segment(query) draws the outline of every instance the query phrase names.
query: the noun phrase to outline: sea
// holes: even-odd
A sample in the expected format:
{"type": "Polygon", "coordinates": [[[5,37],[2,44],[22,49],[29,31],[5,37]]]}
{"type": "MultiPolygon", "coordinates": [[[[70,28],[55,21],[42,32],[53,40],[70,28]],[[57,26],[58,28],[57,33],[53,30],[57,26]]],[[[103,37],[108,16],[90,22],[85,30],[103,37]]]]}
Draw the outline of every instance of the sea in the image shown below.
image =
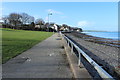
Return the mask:
{"type": "Polygon", "coordinates": [[[118,32],[82,32],[88,35],[95,36],[95,37],[108,38],[118,40],[120,40],[120,34],[119,36],[120,33],[118,32]]]}

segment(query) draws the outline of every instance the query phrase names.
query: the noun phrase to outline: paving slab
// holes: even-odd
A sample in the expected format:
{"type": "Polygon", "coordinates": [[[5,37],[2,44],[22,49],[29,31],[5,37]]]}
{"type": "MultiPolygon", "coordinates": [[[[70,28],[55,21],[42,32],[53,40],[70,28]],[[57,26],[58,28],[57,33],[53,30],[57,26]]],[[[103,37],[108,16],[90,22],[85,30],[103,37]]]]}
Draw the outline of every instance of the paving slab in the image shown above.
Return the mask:
{"type": "Polygon", "coordinates": [[[73,76],[73,75],[68,65],[68,62],[66,58],[64,48],[62,48],[61,37],[60,38],[56,32],[55,34],[50,37],[47,39],[41,42],[30,49],[26,51],[2,65],[2,71],[3,69],[2,77],[5,78],[72,78],[73,76]]]}

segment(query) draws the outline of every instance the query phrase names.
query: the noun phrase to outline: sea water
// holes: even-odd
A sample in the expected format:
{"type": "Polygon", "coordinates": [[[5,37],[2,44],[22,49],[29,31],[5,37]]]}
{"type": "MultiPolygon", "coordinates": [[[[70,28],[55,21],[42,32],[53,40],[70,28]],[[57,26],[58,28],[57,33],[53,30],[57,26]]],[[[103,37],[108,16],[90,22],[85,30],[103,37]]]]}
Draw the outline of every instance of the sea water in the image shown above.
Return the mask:
{"type": "Polygon", "coordinates": [[[84,32],[82,33],[86,33],[86,34],[98,37],[105,38],[115,39],[119,39],[120,40],[119,38],[120,36],[118,32],[84,32]]]}

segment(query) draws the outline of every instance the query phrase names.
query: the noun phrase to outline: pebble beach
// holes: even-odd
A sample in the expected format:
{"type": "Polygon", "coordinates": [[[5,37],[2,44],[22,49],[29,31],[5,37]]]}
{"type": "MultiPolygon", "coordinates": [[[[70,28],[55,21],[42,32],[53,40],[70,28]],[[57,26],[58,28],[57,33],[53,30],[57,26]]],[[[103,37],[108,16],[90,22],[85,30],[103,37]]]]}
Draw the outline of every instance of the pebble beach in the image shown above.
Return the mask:
{"type": "Polygon", "coordinates": [[[83,49],[88,55],[100,65],[105,69],[111,74],[116,77],[120,77],[120,71],[119,62],[120,64],[119,59],[119,53],[118,55],[119,49],[119,41],[110,39],[101,38],[88,35],[82,33],[72,32],[70,33],[64,33],[65,35],[69,37],[69,38],[73,40],[81,46],[88,50],[89,51],[87,51],[83,49]]]}

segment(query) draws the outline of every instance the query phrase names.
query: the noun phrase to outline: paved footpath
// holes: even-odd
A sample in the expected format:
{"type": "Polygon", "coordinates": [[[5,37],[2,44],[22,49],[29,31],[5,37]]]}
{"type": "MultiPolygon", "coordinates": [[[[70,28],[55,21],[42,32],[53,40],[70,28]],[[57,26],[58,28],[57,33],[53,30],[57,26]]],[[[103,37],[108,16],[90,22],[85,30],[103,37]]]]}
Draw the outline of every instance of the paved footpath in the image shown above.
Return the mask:
{"type": "Polygon", "coordinates": [[[72,78],[73,76],[71,71],[68,65],[68,61],[66,59],[65,53],[63,47],[62,49],[62,44],[61,39],[56,32],[55,34],[47,39],[36,45],[30,49],[24,52],[20,55],[8,61],[7,63],[3,64],[2,69],[3,67],[3,78],[72,78]]]}

